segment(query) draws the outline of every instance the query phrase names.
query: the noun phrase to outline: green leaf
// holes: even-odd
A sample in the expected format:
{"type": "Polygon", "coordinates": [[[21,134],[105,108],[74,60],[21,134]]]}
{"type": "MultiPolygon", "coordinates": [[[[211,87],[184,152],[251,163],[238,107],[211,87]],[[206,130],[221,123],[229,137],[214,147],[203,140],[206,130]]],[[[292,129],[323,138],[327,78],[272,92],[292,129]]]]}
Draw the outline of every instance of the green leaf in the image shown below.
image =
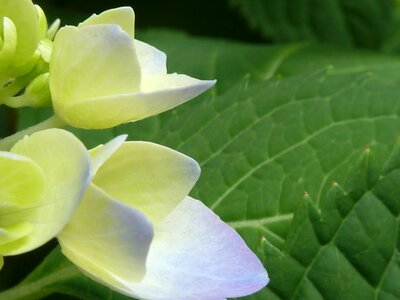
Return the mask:
{"type": "MultiPolygon", "coordinates": [[[[380,197],[366,196],[366,191],[376,190],[380,182],[379,166],[383,165],[392,149],[400,129],[399,103],[400,87],[400,61],[396,57],[325,46],[297,44],[276,47],[243,44],[207,39],[196,39],[177,34],[152,32],[145,35],[145,40],[166,52],[169,59],[169,69],[205,79],[218,78],[217,87],[207,94],[176,109],[141,122],[124,125],[111,130],[95,131],[72,130],[90,146],[105,142],[115,135],[128,133],[131,140],[147,140],[169,146],[196,159],[202,165],[202,176],[191,194],[206,204],[237,230],[265,264],[271,278],[271,286],[246,299],[360,299],[368,299],[382,275],[380,271],[395,241],[389,238],[394,226],[393,219],[376,224],[376,219],[389,216],[379,203],[380,199],[395,197],[395,190],[380,188],[380,197]],[[366,236],[361,236],[361,225],[354,221],[357,230],[342,233],[336,237],[347,215],[353,215],[360,201],[366,205],[362,207],[363,224],[372,230],[376,227],[382,235],[370,231],[366,236]],[[375,244],[383,254],[381,260],[361,260],[365,252],[357,250],[373,251],[375,244]],[[357,265],[346,264],[345,251],[357,258],[357,265]],[[315,258],[317,267],[305,272],[315,258]],[[365,240],[368,236],[377,237],[373,242],[365,240]],[[367,163],[369,156],[373,155],[373,164],[367,163]],[[370,250],[363,249],[364,245],[372,245],[370,250]],[[321,255],[315,255],[326,244],[321,255]],[[357,272],[364,274],[368,279],[358,276],[357,272]],[[364,158],[358,158],[365,149],[364,158]],[[317,232],[315,223],[321,225],[317,232]]],[[[31,110],[21,110],[20,127],[26,126],[42,117],[31,110]]],[[[81,281],[79,276],[68,285],[62,281],[57,284],[61,292],[67,286],[70,294],[80,295],[81,281]]],[[[396,289],[398,269],[389,269],[382,285],[396,289]]],[[[392,157],[385,170],[389,173],[397,169],[398,159],[392,157]]],[[[98,289],[98,284],[89,284],[89,289],[98,289]]]]}
{"type": "Polygon", "coordinates": [[[310,0],[295,1],[285,0],[277,0],[273,1],[263,0],[230,0],[231,4],[241,12],[250,26],[260,32],[266,39],[276,42],[284,42],[304,40],[309,40],[333,43],[340,45],[357,46],[372,48],[379,48],[395,23],[395,4],[393,0],[368,0],[364,1],[354,0],[310,0]]]}
{"type": "Polygon", "coordinates": [[[334,183],[330,189],[327,197],[320,211],[307,197],[301,201],[293,219],[286,243],[283,249],[272,252],[270,244],[264,243],[264,252],[267,259],[271,276],[271,283],[268,289],[279,299],[399,299],[400,289],[398,282],[400,278],[398,233],[400,226],[399,221],[400,203],[397,196],[399,191],[400,173],[398,161],[400,154],[398,144],[394,152],[385,165],[382,172],[372,163],[374,154],[370,149],[365,150],[348,181],[345,189],[334,183]],[[289,275],[291,280],[285,280],[289,275]]]}

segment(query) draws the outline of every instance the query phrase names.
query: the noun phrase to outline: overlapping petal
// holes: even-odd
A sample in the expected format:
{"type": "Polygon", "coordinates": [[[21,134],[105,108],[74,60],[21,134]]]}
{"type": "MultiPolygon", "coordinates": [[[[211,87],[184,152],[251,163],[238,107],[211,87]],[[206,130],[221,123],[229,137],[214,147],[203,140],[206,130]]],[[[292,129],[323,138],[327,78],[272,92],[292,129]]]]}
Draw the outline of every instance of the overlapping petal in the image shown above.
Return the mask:
{"type": "Polygon", "coordinates": [[[120,148],[125,141],[127,137],[127,135],[121,135],[113,139],[104,145],[100,145],[90,150],[89,153],[91,157],[92,165],[92,177],[94,177],[101,166],[120,148]]]}
{"type": "MultiPolygon", "coordinates": [[[[17,34],[17,43],[13,60],[13,70],[14,75],[22,71],[25,71],[26,66],[32,58],[35,51],[38,45],[40,38],[39,20],[36,8],[31,0],[2,0],[0,3],[0,21],[5,17],[11,19],[15,26],[17,34]]],[[[0,23],[0,32],[3,32],[3,20],[0,23]]]]}
{"type": "Polygon", "coordinates": [[[117,119],[121,108],[118,103],[110,104],[105,108],[96,103],[98,98],[102,99],[121,94],[133,93],[139,90],[140,84],[140,69],[133,44],[129,35],[115,25],[93,25],[79,29],[71,26],[62,28],[56,36],[50,64],[50,74],[49,81],[55,112],[73,126],[90,127],[94,126],[104,118],[109,119],[108,114],[117,119]],[[74,103],[91,102],[85,111],[73,109],[74,103]]]}
{"type": "Polygon", "coordinates": [[[3,38],[1,42],[0,57],[0,65],[2,66],[0,70],[6,73],[6,70],[11,63],[14,57],[17,45],[17,30],[12,20],[5,16],[2,21],[2,32],[0,32],[3,38]]]}
{"type": "Polygon", "coordinates": [[[105,11],[98,15],[94,14],[83,22],[77,27],[82,27],[91,25],[104,24],[115,24],[121,26],[122,30],[128,33],[132,38],[134,35],[135,15],[133,9],[130,7],[118,7],[120,8],[110,9],[105,11]]]}
{"type": "Polygon", "coordinates": [[[0,167],[1,173],[7,175],[1,177],[0,184],[0,199],[2,199],[0,207],[0,253],[4,255],[4,249],[9,248],[10,244],[23,238],[32,233],[33,229],[33,225],[29,223],[29,219],[36,211],[33,212],[34,208],[43,204],[43,199],[42,197],[45,186],[45,176],[39,165],[29,158],[19,155],[7,152],[0,152],[0,167]]]}
{"type": "Polygon", "coordinates": [[[77,27],[67,27],[60,30],[56,37],[50,64],[50,87],[53,98],[53,103],[56,113],[67,122],[75,127],[92,128],[108,128],[124,123],[133,122],[157,114],[174,107],[200,94],[215,84],[214,80],[198,80],[185,75],[167,74],[166,63],[166,55],[162,52],[151,46],[133,39],[134,14],[132,9],[126,7],[107,11],[99,15],[94,15],[77,27]],[[70,61],[67,66],[64,61],[70,61]]]}
{"type": "Polygon", "coordinates": [[[166,65],[167,61],[167,57],[165,53],[150,45],[136,39],[134,41],[137,54],[142,73],[142,77],[147,78],[145,77],[163,75],[167,74],[167,67],[166,65]]]}
{"type": "Polygon", "coordinates": [[[120,292],[142,299],[163,300],[217,300],[248,295],[257,291],[264,287],[269,281],[267,273],[259,260],[246,245],[242,239],[234,230],[224,223],[210,210],[199,201],[188,197],[165,218],[155,226],[155,237],[150,249],[147,264],[148,268],[145,278],[139,283],[121,282],[118,288],[120,292]]]}
{"type": "Polygon", "coordinates": [[[57,235],[69,220],[79,204],[82,194],[88,183],[90,175],[90,161],[87,151],[81,142],[70,133],[66,131],[57,129],[49,129],[34,134],[21,140],[11,149],[11,153],[5,152],[0,160],[0,166],[6,175],[0,183],[2,196],[0,212],[1,216],[0,226],[2,230],[0,234],[0,240],[4,241],[0,246],[0,255],[13,255],[29,251],[38,247],[57,235]],[[7,184],[6,180],[12,180],[12,183],[7,184]]]}
{"type": "MultiPolygon", "coordinates": [[[[140,299],[217,300],[251,294],[265,286],[268,281],[268,276],[262,264],[246,245],[240,236],[202,203],[186,196],[199,175],[199,168],[196,162],[184,155],[165,147],[147,142],[124,142],[125,136],[120,136],[109,142],[90,151],[95,171],[93,181],[98,193],[92,193],[89,200],[85,197],[82,203],[84,208],[86,201],[93,201],[86,207],[84,216],[75,215],[69,224],[59,237],[64,254],[93,278],[120,292],[140,299]],[[137,281],[140,276],[134,274],[128,275],[122,264],[118,257],[124,258],[128,265],[134,266],[139,261],[135,259],[135,248],[143,249],[149,246],[148,256],[140,258],[146,260],[146,273],[142,272],[143,280],[137,281]],[[150,245],[139,240],[137,232],[146,228],[146,221],[141,221],[140,216],[152,222],[154,229],[154,239],[150,245]],[[106,214],[102,204],[107,199],[111,210],[116,208],[116,200],[130,207],[120,212],[106,214]],[[103,230],[102,221],[109,218],[118,218],[103,230]],[[108,252],[100,252],[103,248],[113,249],[114,257],[107,258],[108,252]],[[89,237],[90,232],[95,232],[93,239],[89,237]],[[98,232],[107,233],[102,237],[98,232]],[[81,228],[85,228],[82,236],[81,228]],[[66,239],[64,232],[68,232],[66,239]]],[[[142,266],[137,270],[144,270],[142,266]]]]}
{"type": "Polygon", "coordinates": [[[126,205],[111,198],[96,186],[91,185],[85,193],[81,204],[69,223],[58,236],[64,254],[73,262],[81,268],[90,276],[108,285],[118,284],[118,278],[134,281],[141,280],[146,272],[146,259],[153,236],[153,226],[142,213],[126,205]]]}
{"type": "Polygon", "coordinates": [[[93,183],[98,186],[114,198],[142,212],[153,222],[160,220],[164,217],[182,201],[192,188],[200,175],[200,169],[197,163],[192,159],[172,149],[148,142],[125,142],[109,157],[99,169],[93,179],[93,183]]]}

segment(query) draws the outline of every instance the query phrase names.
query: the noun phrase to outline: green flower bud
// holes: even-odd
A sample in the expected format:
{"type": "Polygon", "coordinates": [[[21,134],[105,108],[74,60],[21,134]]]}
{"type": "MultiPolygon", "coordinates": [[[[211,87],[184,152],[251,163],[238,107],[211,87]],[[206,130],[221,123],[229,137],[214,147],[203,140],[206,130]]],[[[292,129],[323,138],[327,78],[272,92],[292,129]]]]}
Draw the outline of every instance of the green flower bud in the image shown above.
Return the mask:
{"type": "Polygon", "coordinates": [[[22,95],[11,97],[5,100],[4,104],[10,107],[16,108],[28,106],[31,107],[37,107],[46,106],[51,104],[51,96],[49,88],[48,78],[50,73],[45,73],[36,77],[27,87],[22,95]]]}

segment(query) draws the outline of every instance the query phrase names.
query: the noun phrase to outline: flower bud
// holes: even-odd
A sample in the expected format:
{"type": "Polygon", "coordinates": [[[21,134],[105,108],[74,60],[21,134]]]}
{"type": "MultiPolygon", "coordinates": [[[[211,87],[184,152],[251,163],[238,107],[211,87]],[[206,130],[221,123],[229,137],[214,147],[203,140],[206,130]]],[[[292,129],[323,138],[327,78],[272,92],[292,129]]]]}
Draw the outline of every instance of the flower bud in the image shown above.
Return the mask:
{"type": "Polygon", "coordinates": [[[49,73],[43,73],[35,78],[27,87],[22,95],[11,97],[5,100],[4,104],[10,107],[16,108],[28,106],[31,107],[37,107],[46,106],[51,104],[51,96],[48,81],[49,73]]]}

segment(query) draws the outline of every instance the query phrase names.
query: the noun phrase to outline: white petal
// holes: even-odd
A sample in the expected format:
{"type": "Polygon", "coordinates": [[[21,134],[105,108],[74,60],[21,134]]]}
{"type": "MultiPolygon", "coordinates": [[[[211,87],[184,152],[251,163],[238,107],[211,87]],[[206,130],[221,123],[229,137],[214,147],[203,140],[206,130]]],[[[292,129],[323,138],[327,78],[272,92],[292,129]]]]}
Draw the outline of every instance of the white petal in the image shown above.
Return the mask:
{"type": "Polygon", "coordinates": [[[160,95],[167,94],[174,92],[176,96],[177,95],[185,95],[184,98],[191,98],[196,96],[202,93],[206,90],[212,87],[216,82],[216,80],[201,80],[182,74],[175,74],[168,74],[153,76],[148,76],[142,80],[141,85],[141,91],[144,93],[160,93],[160,95]]]}
{"type": "Polygon", "coordinates": [[[143,77],[159,75],[163,75],[167,73],[166,62],[167,57],[165,53],[150,45],[138,40],[135,40],[135,45],[136,51],[141,69],[141,73],[143,77]]]}
{"type": "Polygon", "coordinates": [[[142,299],[163,300],[217,300],[233,297],[240,297],[256,292],[265,286],[269,281],[267,273],[260,261],[246,245],[242,239],[234,230],[224,223],[210,210],[200,202],[188,197],[169,215],[155,227],[155,235],[148,258],[146,277],[140,283],[130,284],[125,282],[125,288],[119,287],[120,292],[142,299]]]}
{"type": "Polygon", "coordinates": [[[75,264],[91,277],[109,286],[117,284],[116,277],[132,282],[142,279],[146,271],[146,260],[149,247],[153,237],[153,228],[151,224],[143,214],[111,198],[92,184],[86,192],[81,204],[68,224],[58,236],[64,254],[75,264]]]}

